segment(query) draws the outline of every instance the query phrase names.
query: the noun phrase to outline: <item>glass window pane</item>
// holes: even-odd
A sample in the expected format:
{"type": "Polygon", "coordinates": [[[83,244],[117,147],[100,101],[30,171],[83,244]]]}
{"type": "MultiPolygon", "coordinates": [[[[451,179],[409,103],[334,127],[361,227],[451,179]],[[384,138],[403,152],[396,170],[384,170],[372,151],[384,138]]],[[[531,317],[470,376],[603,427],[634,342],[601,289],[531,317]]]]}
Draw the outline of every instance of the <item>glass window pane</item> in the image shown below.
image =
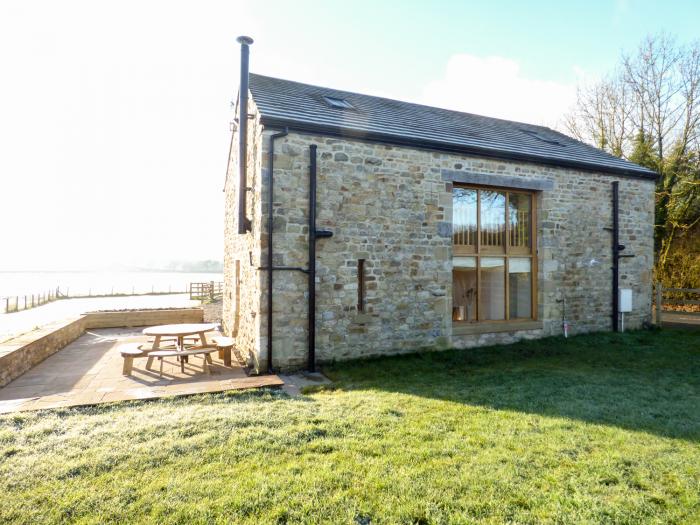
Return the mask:
{"type": "Polygon", "coordinates": [[[481,190],[480,216],[481,224],[481,244],[483,248],[496,247],[503,247],[505,243],[505,205],[506,199],[505,192],[501,192],[489,190],[481,190]]]}
{"type": "Polygon", "coordinates": [[[509,193],[509,219],[510,241],[510,246],[517,248],[530,248],[531,214],[531,196],[526,194],[509,193]]]}
{"type": "Polygon", "coordinates": [[[499,257],[481,257],[481,298],[480,303],[481,307],[480,311],[482,320],[501,320],[505,319],[505,266],[504,259],[499,257]]]}
{"type": "Polygon", "coordinates": [[[462,188],[453,188],[453,245],[462,245],[476,246],[477,224],[477,190],[462,188]]]}
{"type": "Polygon", "coordinates": [[[511,319],[532,317],[531,300],[532,283],[531,270],[531,258],[509,258],[509,313],[511,319]]]}
{"type": "Polygon", "coordinates": [[[453,311],[452,315],[453,321],[476,321],[476,291],[477,287],[476,274],[476,257],[455,257],[453,260],[453,311]]]}

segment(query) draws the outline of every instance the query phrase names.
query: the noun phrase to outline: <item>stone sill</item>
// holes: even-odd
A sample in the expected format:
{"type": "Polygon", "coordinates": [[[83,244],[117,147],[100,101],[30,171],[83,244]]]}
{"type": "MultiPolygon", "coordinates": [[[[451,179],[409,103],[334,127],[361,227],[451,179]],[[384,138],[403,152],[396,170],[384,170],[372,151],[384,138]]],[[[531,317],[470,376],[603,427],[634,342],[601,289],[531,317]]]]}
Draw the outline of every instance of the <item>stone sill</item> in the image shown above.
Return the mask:
{"type": "Polygon", "coordinates": [[[490,323],[474,323],[454,322],[452,332],[453,336],[467,335],[488,333],[511,332],[542,329],[543,325],[542,321],[531,321],[492,322],[490,323]]]}

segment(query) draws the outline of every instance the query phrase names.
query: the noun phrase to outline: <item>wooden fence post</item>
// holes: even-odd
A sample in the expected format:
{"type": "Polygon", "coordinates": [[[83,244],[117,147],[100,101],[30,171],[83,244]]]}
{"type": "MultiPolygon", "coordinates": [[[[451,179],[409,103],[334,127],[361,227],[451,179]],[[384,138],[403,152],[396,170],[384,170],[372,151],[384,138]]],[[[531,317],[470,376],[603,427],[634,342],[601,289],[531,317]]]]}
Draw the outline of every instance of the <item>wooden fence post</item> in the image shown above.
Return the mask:
{"type": "Polygon", "coordinates": [[[656,324],[661,327],[662,321],[663,297],[663,287],[661,283],[657,281],[656,294],[656,324]]]}

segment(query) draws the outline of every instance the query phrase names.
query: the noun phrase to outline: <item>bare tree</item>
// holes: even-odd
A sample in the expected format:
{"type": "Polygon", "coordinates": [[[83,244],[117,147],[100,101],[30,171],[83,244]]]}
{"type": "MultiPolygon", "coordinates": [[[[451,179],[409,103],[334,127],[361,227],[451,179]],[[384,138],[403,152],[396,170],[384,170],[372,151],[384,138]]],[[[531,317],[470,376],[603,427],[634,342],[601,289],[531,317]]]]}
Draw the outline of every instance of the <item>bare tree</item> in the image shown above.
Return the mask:
{"type": "Polygon", "coordinates": [[[574,110],[565,116],[564,125],[569,133],[578,139],[592,144],[599,148],[621,157],[626,156],[629,145],[629,138],[633,130],[633,122],[632,117],[633,101],[629,88],[619,73],[608,77],[597,83],[591,85],[579,86],[577,90],[577,101],[574,110]]]}
{"type": "Polygon", "coordinates": [[[683,114],[682,86],[679,73],[682,55],[673,38],[665,34],[646,37],[634,55],[623,55],[624,80],[634,94],[638,109],[634,114],[636,118],[635,126],[640,130],[648,131],[655,143],[655,148],[662,165],[666,155],[665,143],[669,136],[676,131],[683,114]]]}
{"type": "Polygon", "coordinates": [[[681,95],[684,101],[684,113],[682,119],[682,127],[679,139],[683,147],[682,153],[684,153],[689,149],[700,150],[700,144],[698,141],[700,137],[700,40],[697,40],[687,48],[680,61],[679,68],[681,87],[681,95]]]}
{"type": "Polygon", "coordinates": [[[596,84],[579,87],[575,106],[565,118],[564,125],[567,131],[578,139],[588,142],[615,155],[641,163],[659,172],[656,209],[656,236],[658,252],[657,270],[663,270],[675,236],[680,231],[686,231],[700,222],[700,40],[686,46],[679,46],[668,33],[646,37],[633,53],[622,55],[619,69],[596,84]]]}

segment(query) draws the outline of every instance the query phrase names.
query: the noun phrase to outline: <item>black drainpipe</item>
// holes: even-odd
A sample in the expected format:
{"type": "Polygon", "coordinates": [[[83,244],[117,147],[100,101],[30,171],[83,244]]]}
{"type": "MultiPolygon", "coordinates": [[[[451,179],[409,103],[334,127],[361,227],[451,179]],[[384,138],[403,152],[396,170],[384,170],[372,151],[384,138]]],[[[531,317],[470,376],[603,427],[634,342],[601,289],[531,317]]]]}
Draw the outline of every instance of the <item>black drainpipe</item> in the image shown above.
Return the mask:
{"type": "Polygon", "coordinates": [[[315,354],[315,309],[316,249],[316,241],[321,238],[328,238],[334,234],[330,231],[316,229],[316,197],[317,165],[316,161],[317,155],[317,145],[310,145],[310,170],[309,193],[309,213],[308,217],[309,243],[308,247],[309,253],[308,258],[309,262],[308,273],[308,368],[310,372],[315,372],[315,365],[316,361],[315,354]]]}
{"type": "Polygon", "coordinates": [[[273,312],[273,273],[274,269],[273,264],[273,202],[274,192],[273,187],[274,175],[274,145],[276,139],[286,136],[288,133],[286,127],[284,131],[271,135],[270,139],[268,177],[268,242],[267,265],[268,280],[267,299],[267,305],[268,309],[267,318],[267,364],[268,373],[272,373],[272,362],[273,312]]]}
{"type": "Polygon", "coordinates": [[[615,180],[612,184],[612,218],[613,222],[612,227],[612,323],[613,331],[616,332],[619,330],[619,260],[620,256],[619,231],[619,182],[615,180]]]}
{"type": "Polygon", "coordinates": [[[238,213],[238,234],[244,234],[251,229],[251,221],[246,217],[247,178],[247,134],[248,112],[249,68],[249,46],[253,43],[253,39],[247,36],[239,36],[236,41],[241,44],[240,80],[239,99],[239,180],[238,190],[239,192],[238,213]]]}
{"type": "Polygon", "coordinates": [[[286,127],[283,132],[272,135],[271,138],[268,164],[269,176],[268,213],[268,243],[267,266],[257,268],[268,272],[268,323],[267,332],[268,340],[267,345],[268,371],[272,371],[272,308],[273,297],[272,281],[273,270],[298,271],[308,274],[308,368],[310,372],[315,372],[315,281],[316,244],[319,239],[332,237],[333,233],[327,230],[316,230],[316,223],[317,145],[310,145],[309,191],[309,217],[308,221],[309,237],[308,253],[309,257],[308,269],[289,266],[273,266],[272,262],[273,256],[272,244],[273,238],[273,196],[274,140],[288,134],[286,127]]]}

